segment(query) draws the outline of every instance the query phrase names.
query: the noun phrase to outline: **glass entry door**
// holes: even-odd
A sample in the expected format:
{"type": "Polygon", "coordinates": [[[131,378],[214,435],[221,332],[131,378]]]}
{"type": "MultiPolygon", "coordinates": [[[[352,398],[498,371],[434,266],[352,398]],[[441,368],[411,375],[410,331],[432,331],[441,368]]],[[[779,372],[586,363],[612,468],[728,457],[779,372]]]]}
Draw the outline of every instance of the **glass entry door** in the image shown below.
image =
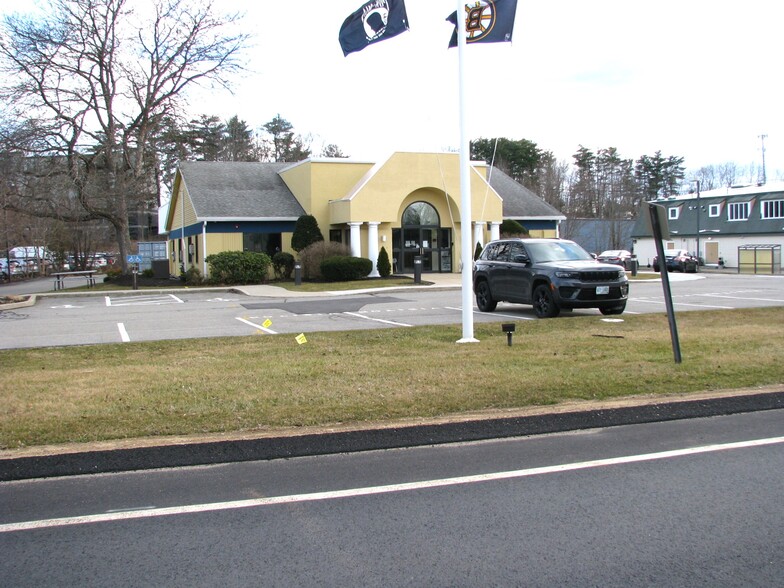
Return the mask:
{"type": "Polygon", "coordinates": [[[393,229],[393,248],[396,271],[404,273],[414,273],[414,263],[415,257],[420,256],[422,261],[421,268],[422,272],[452,272],[452,256],[451,229],[441,228],[439,215],[436,210],[431,204],[424,202],[415,202],[406,208],[402,216],[401,229],[393,229]]]}
{"type": "Polygon", "coordinates": [[[420,227],[416,228],[403,228],[403,242],[402,255],[403,259],[402,270],[405,273],[414,273],[414,258],[421,255],[422,261],[422,271],[427,272],[440,271],[439,260],[438,228],[429,228],[420,227]]]}

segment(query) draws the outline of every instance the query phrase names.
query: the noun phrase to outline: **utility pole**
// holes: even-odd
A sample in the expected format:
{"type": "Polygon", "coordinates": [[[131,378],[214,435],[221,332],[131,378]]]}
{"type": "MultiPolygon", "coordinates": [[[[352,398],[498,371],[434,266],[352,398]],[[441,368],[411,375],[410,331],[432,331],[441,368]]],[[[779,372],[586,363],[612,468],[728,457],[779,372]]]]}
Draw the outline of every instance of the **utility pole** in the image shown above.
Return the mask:
{"type": "Polygon", "coordinates": [[[761,140],[762,160],[762,179],[761,184],[764,185],[766,184],[766,173],[765,150],[765,146],[764,142],[767,137],[766,133],[759,136],[761,140]]]}
{"type": "Polygon", "coordinates": [[[700,179],[695,180],[697,189],[696,196],[696,240],[697,256],[698,260],[697,263],[698,265],[698,270],[701,257],[700,256],[700,186],[700,179]]]}

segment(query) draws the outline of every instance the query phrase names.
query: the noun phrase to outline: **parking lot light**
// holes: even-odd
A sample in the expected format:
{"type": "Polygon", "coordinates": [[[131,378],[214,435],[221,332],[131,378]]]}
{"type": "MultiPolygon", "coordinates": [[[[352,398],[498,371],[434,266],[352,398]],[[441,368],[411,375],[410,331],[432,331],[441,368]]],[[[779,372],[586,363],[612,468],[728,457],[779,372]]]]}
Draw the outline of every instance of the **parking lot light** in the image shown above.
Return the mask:
{"type": "Polygon", "coordinates": [[[512,347],[512,341],[513,333],[515,332],[516,328],[515,324],[509,323],[503,323],[501,326],[503,332],[507,333],[507,338],[508,346],[512,347]]]}

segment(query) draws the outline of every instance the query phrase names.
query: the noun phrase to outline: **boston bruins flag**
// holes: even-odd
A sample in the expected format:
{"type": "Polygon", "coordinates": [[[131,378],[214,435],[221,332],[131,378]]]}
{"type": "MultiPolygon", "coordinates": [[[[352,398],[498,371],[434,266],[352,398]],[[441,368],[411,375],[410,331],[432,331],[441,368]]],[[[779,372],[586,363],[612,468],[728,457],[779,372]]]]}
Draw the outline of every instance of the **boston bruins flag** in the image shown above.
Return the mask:
{"type": "MultiPolygon", "coordinates": [[[[511,42],[516,10],[517,0],[477,0],[465,6],[465,11],[467,43],[511,42]]],[[[450,48],[458,46],[457,31],[457,12],[454,12],[446,19],[455,26],[449,45],[450,48]]]]}
{"type": "Polygon", "coordinates": [[[339,41],[345,56],[353,52],[359,51],[373,43],[391,38],[409,29],[408,20],[404,0],[370,0],[356,11],[346,18],[339,32],[339,41]]]}

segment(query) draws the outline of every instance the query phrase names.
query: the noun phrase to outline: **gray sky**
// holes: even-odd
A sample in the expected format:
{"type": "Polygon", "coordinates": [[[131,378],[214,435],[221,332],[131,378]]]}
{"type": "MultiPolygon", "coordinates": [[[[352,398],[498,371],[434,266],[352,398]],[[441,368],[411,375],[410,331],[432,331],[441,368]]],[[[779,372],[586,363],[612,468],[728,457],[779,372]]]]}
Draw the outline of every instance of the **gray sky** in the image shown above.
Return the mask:
{"type": "MultiPolygon", "coordinates": [[[[650,3],[621,0],[519,0],[513,42],[470,46],[467,50],[469,137],[525,138],[569,161],[580,144],[593,150],[615,146],[623,157],[633,159],[661,150],[664,155],[684,156],[687,169],[733,161],[741,165],[762,164],[760,135],[765,134],[768,179],[774,179],[784,171],[784,130],[780,30],[784,6],[770,0],[660,0],[650,3]]],[[[241,25],[254,36],[246,75],[235,80],[235,94],[202,92],[192,98],[191,114],[214,114],[226,119],[236,114],[255,129],[279,113],[301,134],[312,134],[316,154],[324,144],[334,143],[353,158],[376,160],[394,151],[455,149],[459,146],[458,51],[446,49],[452,29],[445,19],[458,5],[457,0],[406,0],[411,30],[344,58],[338,42],[338,31],[344,19],[363,4],[363,0],[237,0],[216,4],[246,13],[241,25]]],[[[0,0],[2,10],[27,10],[29,1],[0,0]]]]}

